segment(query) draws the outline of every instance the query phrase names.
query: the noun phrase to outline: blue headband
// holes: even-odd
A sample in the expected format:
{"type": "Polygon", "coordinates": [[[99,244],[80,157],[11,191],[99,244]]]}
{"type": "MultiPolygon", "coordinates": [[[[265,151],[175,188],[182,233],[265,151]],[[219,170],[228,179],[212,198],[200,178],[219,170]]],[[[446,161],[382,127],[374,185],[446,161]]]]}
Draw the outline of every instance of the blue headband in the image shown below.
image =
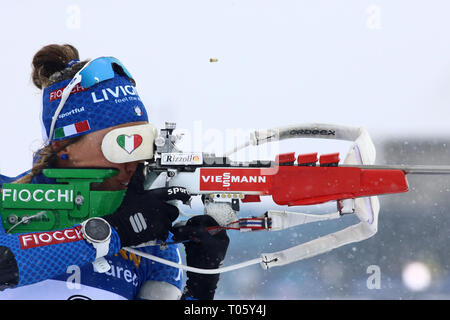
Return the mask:
{"type": "MultiPolygon", "coordinates": [[[[65,139],[96,131],[126,123],[142,121],[148,121],[148,116],[145,108],[132,82],[126,77],[114,72],[114,77],[108,80],[103,81],[88,88],[84,88],[79,84],[75,86],[58,116],[55,125],[52,141],[65,139]]],[[[42,120],[47,138],[49,134],[53,116],[59,104],[63,90],[70,82],[71,78],[52,85],[44,89],[43,94],[43,101],[42,120]]]]}
{"type": "Polygon", "coordinates": [[[75,64],[81,61],[78,59],[74,59],[70,61],[66,64],[66,68],[70,67],[75,64]]]}

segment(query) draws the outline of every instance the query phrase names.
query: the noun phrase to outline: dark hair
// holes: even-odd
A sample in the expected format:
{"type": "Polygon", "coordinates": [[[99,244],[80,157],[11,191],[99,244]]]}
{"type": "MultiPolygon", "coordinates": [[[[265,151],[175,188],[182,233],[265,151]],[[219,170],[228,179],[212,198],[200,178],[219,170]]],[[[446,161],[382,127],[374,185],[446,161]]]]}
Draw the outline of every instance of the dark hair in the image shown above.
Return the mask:
{"type": "Polygon", "coordinates": [[[69,67],[66,66],[73,60],[79,60],[79,52],[75,47],[69,44],[57,45],[59,44],[50,44],[40,49],[34,56],[32,62],[32,80],[35,86],[40,89],[43,89],[54,83],[71,78],[75,75],[75,73],[83,67],[87,61],[80,62],[73,64],[69,67]]]}
{"type": "MultiPolygon", "coordinates": [[[[58,82],[72,78],[88,61],[87,60],[68,65],[68,63],[74,60],[80,60],[78,50],[73,46],[69,44],[60,45],[56,44],[52,44],[43,47],[34,55],[32,63],[32,78],[33,82],[37,88],[42,89],[58,82]]],[[[114,71],[122,75],[126,75],[120,66],[113,64],[114,71]]],[[[129,80],[135,85],[136,85],[135,81],[130,78],[129,80]]]]}

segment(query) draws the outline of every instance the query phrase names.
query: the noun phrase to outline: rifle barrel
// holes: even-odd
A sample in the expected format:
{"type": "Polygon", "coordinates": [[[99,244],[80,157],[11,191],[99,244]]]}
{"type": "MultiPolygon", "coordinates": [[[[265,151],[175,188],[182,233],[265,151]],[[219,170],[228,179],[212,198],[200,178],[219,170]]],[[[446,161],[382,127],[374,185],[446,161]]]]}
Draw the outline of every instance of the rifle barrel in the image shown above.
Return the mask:
{"type": "Polygon", "coordinates": [[[358,167],[364,169],[372,169],[395,170],[401,170],[405,172],[405,174],[450,174],[450,166],[440,165],[338,165],[341,167],[358,167]]]}

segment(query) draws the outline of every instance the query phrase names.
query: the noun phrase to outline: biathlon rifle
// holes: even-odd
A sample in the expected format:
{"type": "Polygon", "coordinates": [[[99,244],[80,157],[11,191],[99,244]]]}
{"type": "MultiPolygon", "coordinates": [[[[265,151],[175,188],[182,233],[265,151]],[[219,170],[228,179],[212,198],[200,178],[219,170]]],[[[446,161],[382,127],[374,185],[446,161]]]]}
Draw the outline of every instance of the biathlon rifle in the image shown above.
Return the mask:
{"type": "Polygon", "coordinates": [[[346,214],[354,214],[359,218],[359,222],[344,229],[282,251],[271,253],[263,253],[257,258],[234,265],[211,270],[194,268],[171,263],[131,248],[127,250],[169,265],[193,272],[213,274],[232,270],[259,263],[265,269],[284,265],[318,255],[350,243],[361,241],[373,236],[377,232],[378,216],[380,210],[379,195],[409,192],[406,174],[450,174],[450,166],[419,166],[375,165],[376,149],[368,133],[364,128],[315,123],[282,127],[278,128],[253,132],[245,143],[219,157],[202,153],[183,153],[175,146],[179,137],[173,133],[176,127],[174,123],[167,123],[155,140],[155,157],[147,166],[148,172],[145,187],[149,189],[164,186],[183,186],[193,195],[201,195],[204,206],[204,214],[212,215],[221,227],[209,229],[211,233],[224,229],[246,231],[277,231],[307,223],[337,219],[346,214]],[[229,156],[244,148],[277,141],[298,138],[312,138],[344,140],[353,142],[342,163],[338,153],[320,155],[313,153],[296,155],[292,152],[277,155],[273,161],[236,162],[230,160],[229,156]],[[269,210],[256,217],[237,218],[241,203],[260,202],[262,197],[271,197],[274,203],[281,206],[299,206],[314,205],[336,201],[336,212],[320,214],[312,214],[282,210],[269,210]]]}
{"type": "MultiPolygon", "coordinates": [[[[350,243],[362,241],[377,233],[378,217],[380,209],[378,195],[408,192],[407,174],[450,174],[450,166],[375,166],[375,147],[365,128],[316,123],[284,127],[253,132],[248,141],[219,157],[201,152],[182,152],[175,146],[178,138],[174,133],[175,123],[166,123],[166,127],[160,131],[154,142],[154,158],[146,162],[146,179],[143,187],[150,189],[166,186],[178,186],[186,188],[193,196],[200,196],[204,206],[204,214],[212,215],[220,226],[208,230],[213,234],[223,228],[244,231],[277,231],[307,223],[337,219],[346,214],[354,214],[359,218],[359,222],[344,229],[282,251],[271,253],[263,253],[257,258],[234,265],[215,269],[199,269],[175,263],[142,252],[136,248],[124,248],[133,253],[178,268],[193,272],[213,274],[229,271],[259,263],[265,269],[290,263],[320,254],[350,243]],[[235,162],[230,160],[230,155],[246,147],[293,138],[320,138],[353,141],[352,146],[342,162],[338,153],[319,155],[315,153],[304,154],[286,153],[280,154],[272,161],[235,162]],[[336,212],[321,214],[312,214],[282,210],[269,210],[256,217],[237,218],[242,204],[260,201],[264,196],[272,198],[273,202],[282,206],[299,206],[314,205],[336,201],[336,212]]],[[[123,191],[92,191],[89,186],[93,182],[99,182],[115,174],[115,170],[93,169],[45,169],[44,174],[48,177],[56,179],[57,184],[34,185],[26,184],[3,184],[0,206],[3,225],[8,232],[24,232],[54,230],[69,227],[90,217],[112,213],[119,207],[124,195],[123,191]]]]}

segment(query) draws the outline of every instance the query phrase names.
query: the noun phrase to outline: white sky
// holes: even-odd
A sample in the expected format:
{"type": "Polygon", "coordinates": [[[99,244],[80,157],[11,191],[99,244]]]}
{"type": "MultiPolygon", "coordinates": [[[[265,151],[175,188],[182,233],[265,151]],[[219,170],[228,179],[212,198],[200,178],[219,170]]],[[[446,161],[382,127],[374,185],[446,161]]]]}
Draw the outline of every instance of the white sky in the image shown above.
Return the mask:
{"type": "Polygon", "coordinates": [[[276,0],[208,0],[122,1],[0,0],[1,60],[0,95],[1,103],[0,124],[1,142],[0,173],[15,175],[30,168],[31,152],[39,146],[41,135],[39,115],[41,94],[30,82],[31,58],[42,46],[52,43],[71,43],[79,49],[82,59],[110,55],[119,58],[136,78],[138,90],[155,124],[160,127],[167,121],[176,121],[179,127],[193,130],[195,123],[201,123],[202,129],[233,130],[251,128],[260,129],[309,122],[336,123],[366,127],[374,139],[383,136],[450,136],[449,116],[450,96],[450,18],[450,1],[380,0],[320,0],[312,1],[276,0]],[[219,62],[211,63],[209,58],[216,58],[219,62]]]}

